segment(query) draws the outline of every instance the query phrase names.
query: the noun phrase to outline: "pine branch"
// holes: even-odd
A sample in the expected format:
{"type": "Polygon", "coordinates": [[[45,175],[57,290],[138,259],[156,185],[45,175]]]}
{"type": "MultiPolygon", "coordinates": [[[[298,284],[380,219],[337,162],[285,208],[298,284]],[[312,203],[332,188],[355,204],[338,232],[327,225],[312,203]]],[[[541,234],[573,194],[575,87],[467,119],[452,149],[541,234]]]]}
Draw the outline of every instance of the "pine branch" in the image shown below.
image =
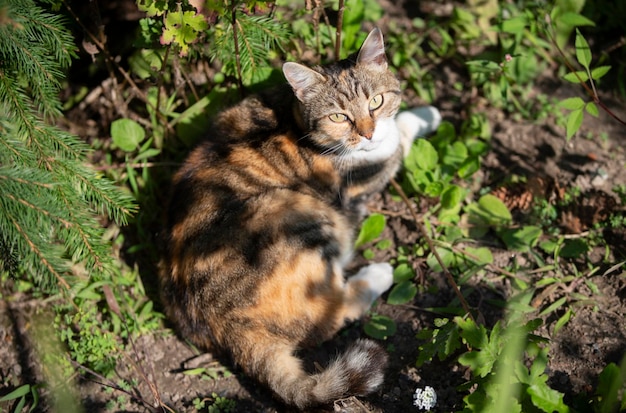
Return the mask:
{"type": "Polygon", "coordinates": [[[74,48],[70,33],[63,26],[62,18],[43,11],[31,0],[0,0],[0,9],[6,12],[6,18],[0,24],[0,228],[0,262],[6,262],[7,257],[17,254],[22,270],[31,274],[34,281],[44,289],[60,286],[69,290],[70,268],[75,262],[84,265],[90,275],[105,276],[112,273],[113,262],[109,243],[103,240],[104,229],[98,222],[98,215],[104,213],[121,225],[136,210],[132,198],[91,168],[85,161],[89,148],[84,142],[46,122],[60,113],[60,103],[57,96],[64,71],[70,63],[74,48]]]}

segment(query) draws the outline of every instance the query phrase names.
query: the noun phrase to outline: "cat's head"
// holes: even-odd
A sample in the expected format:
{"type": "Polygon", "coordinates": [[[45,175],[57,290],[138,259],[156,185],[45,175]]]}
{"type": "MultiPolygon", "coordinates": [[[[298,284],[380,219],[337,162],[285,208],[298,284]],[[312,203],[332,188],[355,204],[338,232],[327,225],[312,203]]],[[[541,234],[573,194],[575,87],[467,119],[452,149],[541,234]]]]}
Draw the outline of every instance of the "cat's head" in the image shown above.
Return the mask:
{"type": "Polygon", "coordinates": [[[330,65],[313,68],[290,62],[284,64],[283,71],[299,102],[303,125],[311,140],[329,152],[367,161],[379,161],[390,157],[398,147],[399,139],[394,120],[401,100],[399,83],[395,76],[389,71],[385,54],[383,38],[379,29],[373,29],[365,40],[357,56],[330,65]]]}

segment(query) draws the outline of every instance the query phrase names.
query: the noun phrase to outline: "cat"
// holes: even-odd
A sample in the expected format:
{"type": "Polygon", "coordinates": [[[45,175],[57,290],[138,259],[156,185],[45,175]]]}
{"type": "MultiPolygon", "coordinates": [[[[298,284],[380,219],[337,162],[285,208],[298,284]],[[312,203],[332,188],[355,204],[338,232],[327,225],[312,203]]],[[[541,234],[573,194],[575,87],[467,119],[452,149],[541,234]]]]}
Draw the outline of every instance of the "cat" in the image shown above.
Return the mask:
{"type": "Polygon", "coordinates": [[[200,348],[225,352],[246,374],[265,384],[285,403],[299,408],[328,403],[348,394],[366,396],[382,384],[388,357],[380,345],[370,339],[359,339],[320,372],[307,373],[295,351],[330,339],[348,321],[359,319],[393,283],[392,268],[388,263],[369,264],[350,277],[343,273],[353,254],[353,237],[365,212],[364,203],[370,195],[382,190],[397,171],[415,136],[436,127],[440,118],[436,109],[428,107],[402,113],[396,117],[401,101],[400,83],[388,68],[382,33],[377,28],[370,32],[357,55],[333,64],[312,68],[291,61],[282,65],[287,84],[248,98],[217,116],[207,140],[193,150],[173,179],[165,232],[165,253],[160,265],[160,285],[165,312],[182,336],[200,348]]]}

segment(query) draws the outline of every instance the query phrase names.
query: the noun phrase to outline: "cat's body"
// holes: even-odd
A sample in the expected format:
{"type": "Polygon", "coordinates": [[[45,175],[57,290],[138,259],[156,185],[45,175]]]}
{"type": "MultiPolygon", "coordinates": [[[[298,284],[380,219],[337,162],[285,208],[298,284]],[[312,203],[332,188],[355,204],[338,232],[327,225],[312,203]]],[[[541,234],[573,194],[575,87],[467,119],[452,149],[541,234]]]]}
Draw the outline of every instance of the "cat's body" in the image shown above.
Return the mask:
{"type": "Polygon", "coordinates": [[[246,373],[269,386],[284,402],[300,407],[333,401],[345,394],[367,394],[381,385],[387,354],[371,340],[359,340],[320,373],[307,374],[294,354],[297,349],[330,339],[348,320],[358,319],[392,283],[392,268],[387,264],[371,264],[346,280],[343,269],[352,257],[352,242],[367,196],[381,190],[399,169],[403,153],[418,130],[411,117],[403,119],[408,126],[399,129],[395,117],[400,104],[399,83],[387,69],[381,33],[375,29],[365,42],[355,62],[346,61],[314,70],[290,62],[282,68],[291,88],[283,88],[249,98],[218,116],[208,141],[193,151],[174,179],[166,229],[166,251],[160,274],[163,299],[168,315],[184,337],[200,347],[226,351],[246,373]]]}

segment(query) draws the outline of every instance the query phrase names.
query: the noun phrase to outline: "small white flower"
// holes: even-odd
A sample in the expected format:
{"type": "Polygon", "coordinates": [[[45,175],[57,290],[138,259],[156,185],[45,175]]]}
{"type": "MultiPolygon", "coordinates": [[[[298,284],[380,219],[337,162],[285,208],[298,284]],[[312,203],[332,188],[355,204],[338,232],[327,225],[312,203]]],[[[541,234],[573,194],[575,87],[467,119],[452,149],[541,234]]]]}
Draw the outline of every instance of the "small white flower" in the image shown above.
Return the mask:
{"type": "Polygon", "coordinates": [[[417,388],[414,395],[414,402],[413,404],[421,410],[430,410],[435,407],[437,400],[437,396],[434,389],[427,385],[424,389],[417,388]]]}

